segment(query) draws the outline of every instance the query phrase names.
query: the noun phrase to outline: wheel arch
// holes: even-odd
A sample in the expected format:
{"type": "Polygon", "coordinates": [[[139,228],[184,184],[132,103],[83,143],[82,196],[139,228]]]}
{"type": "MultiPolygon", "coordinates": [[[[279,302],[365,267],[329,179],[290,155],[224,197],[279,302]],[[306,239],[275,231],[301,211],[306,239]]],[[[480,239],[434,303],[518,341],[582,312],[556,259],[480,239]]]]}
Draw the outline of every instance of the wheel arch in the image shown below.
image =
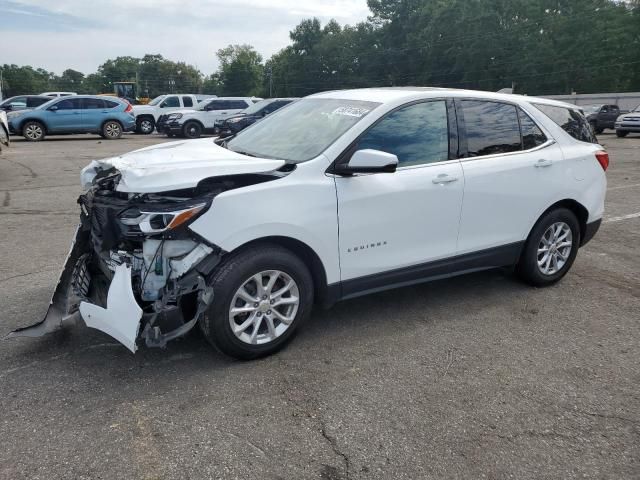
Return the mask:
{"type": "Polygon", "coordinates": [[[576,215],[580,228],[580,232],[581,244],[586,235],[587,223],[589,215],[588,209],[586,207],[576,200],[567,198],[556,202],[550,206],[543,212],[539,215],[534,224],[529,231],[529,235],[543,216],[553,210],[560,208],[566,208],[576,215]]]}
{"type": "Polygon", "coordinates": [[[124,126],[122,122],[119,119],[115,118],[106,118],[102,123],[100,129],[102,131],[106,123],[113,121],[113,122],[117,122],[121,127],[124,131],[124,126]]]}
{"type": "Polygon", "coordinates": [[[154,123],[155,124],[157,120],[156,119],[151,113],[144,113],[137,115],[135,118],[136,122],[139,120],[145,119],[146,118],[151,119],[154,123]]]}
{"type": "Polygon", "coordinates": [[[327,281],[327,275],[326,270],[318,254],[307,244],[295,238],[283,236],[266,236],[249,241],[239,246],[227,254],[235,253],[246,249],[253,248],[263,244],[277,245],[285,248],[301,259],[309,269],[313,279],[314,285],[314,299],[317,304],[328,305],[336,302],[331,293],[327,281]]]}
{"type": "Polygon", "coordinates": [[[204,124],[200,120],[196,118],[192,118],[192,119],[186,119],[182,125],[182,130],[190,123],[197,123],[203,130],[204,131],[205,129],[204,124]]]}
{"type": "Polygon", "coordinates": [[[45,133],[49,133],[49,129],[48,126],[45,121],[39,118],[35,117],[28,117],[26,118],[21,120],[19,124],[18,125],[18,129],[16,129],[20,132],[20,136],[25,124],[31,121],[40,123],[44,128],[45,129],[45,133]]]}

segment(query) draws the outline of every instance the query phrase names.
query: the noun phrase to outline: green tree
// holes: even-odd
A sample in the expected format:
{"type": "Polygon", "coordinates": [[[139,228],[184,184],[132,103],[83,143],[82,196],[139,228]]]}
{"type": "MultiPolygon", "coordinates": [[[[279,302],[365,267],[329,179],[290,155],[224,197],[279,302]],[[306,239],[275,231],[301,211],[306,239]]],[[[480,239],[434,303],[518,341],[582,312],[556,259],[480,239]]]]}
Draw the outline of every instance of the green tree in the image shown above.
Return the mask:
{"type": "Polygon", "coordinates": [[[250,45],[229,45],[228,47],[218,50],[217,54],[220,64],[217,77],[220,83],[220,90],[223,95],[230,96],[243,96],[260,95],[262,92],[264,68],[261,55],[250,45]]]}

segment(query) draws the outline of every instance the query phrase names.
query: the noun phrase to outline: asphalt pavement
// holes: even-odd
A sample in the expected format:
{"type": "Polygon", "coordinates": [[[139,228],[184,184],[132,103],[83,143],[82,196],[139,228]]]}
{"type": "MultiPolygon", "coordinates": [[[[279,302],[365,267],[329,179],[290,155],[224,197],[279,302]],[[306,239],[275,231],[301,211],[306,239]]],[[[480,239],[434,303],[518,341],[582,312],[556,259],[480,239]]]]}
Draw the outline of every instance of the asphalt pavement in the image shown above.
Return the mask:
{"type": "MultiPolygon", "coordinates": [[[[341,303],[329,310],[316,312],[294,341],[278,355],[249,363],[232,360],[212,350],[197,331],[159,351],[142,348],[135,356],[104,333],[80,326],[39,339],[19,339],[0,342],[0,479],[419,479],[423,478],[472,479],[624,479],[640,477],[640,134],[621,139],[606,133],[600,137],[611,154],[605,221],[596,238],[580,251],[571,273],[558,285],[540,290],[520,284],[509,272],[495,271],[390,291],[341,303]]],[[[117,142],[90,136],[52,137],[38,144],[16,139],[0,158],[0,334],[42,318],[67,252],[78,216],[79,170],[93,159],[106,157],[168,140],[164,137],[128,135],[117,142]]]]}

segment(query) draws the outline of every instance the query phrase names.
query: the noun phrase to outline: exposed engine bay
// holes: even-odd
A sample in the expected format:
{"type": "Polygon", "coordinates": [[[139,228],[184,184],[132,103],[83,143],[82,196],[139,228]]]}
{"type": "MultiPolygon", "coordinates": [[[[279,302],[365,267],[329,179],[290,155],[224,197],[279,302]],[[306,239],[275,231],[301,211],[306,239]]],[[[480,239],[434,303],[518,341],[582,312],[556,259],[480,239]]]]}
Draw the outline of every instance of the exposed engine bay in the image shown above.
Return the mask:
{"type": "Polygon", "coordinates": [[[87,325],[108,333],[134,353],[142,340],[148,347],[164,347],[168,341],[180,337],[193,328],[213,300],[214,292],[207,285],[207,279],[225,253],[190,230],[188,225],[209,209],[214,198],[225,191],[277,179],[288,173],[281,171],[213,177],[202,180],[195,187],[160,193],[126,193],[117,190],[121,175],[117,169],[111,168],[98,171],[89,189],[77,199],[81,209],[80,222],[68,257],[45,318],[37,324],[14,331],[8,336],[40,336],[58,329],[66,323],[77,321],[80,316],[87,325]]]}

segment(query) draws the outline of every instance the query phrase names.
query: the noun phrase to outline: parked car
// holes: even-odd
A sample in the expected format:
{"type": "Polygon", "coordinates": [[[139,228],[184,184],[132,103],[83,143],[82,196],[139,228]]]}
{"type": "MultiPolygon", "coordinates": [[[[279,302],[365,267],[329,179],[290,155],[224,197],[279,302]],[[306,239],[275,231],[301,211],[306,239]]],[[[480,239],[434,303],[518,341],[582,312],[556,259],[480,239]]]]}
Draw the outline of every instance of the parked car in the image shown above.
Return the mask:
{"type": "Polygon", "coordinates": [[[18,111],[28,109],[32,109],[41,105],[44,103],[51,101],[51,97],[39,95],[23,95],[21,96],[14,96],[6,99],[0,102],[0,109],[7,112],[14,111],[18,111]]]}
{"type": "Polygon", "coordinates": [[[244,110],[254,103],[251,97],[219,97],[206,102],[202,102],[196,110],[187,110],[164,115],[158,121],[158,132],[166,134],[170,136],[183,136],[187,138],[198,138],[204,133],[215,133],[215,122],[219,120],[227,118],[244,110]]]}
{"type": "Polygon", "coordinates": [[[7,115],[5,111],[0,110],[0,154],[4,148],[9,147],[10,143],[9,130],[7,118],[7,115]]]}
{"type": "Polygon", "coordinates": [[[54,97],[73,96],[77,95],[77,93],[75,92],[45,92],[40,94],[42,96],[54,97]]]}
{"type": "Polygon", "coordinates": [[[107,139],[119,139],[123,132],[132,131],[135,127],[135,119],[132,112],[132,106],[126,101],[116,97],[100,96],[73,96],[54,99],[24,114],[9,119],[9,128],[11,132],[22,136],[29,141],[39,141],[44,139],[46,135],[59,134],[86,133],[97,133],[107,139]]]}
{"type": "Polygon", "coordinates": [[[236,134],[250,125],[260,120],[284,106],[296,100],[295,98],[275,98],[273,99],[263,100],[249,107],[235,115],[222,119],[216,121],[214,127],[214,133],[224,137],[236,134]]]}
{"type": "Polygon", "coordinates": [[[201,95],[185,94],[172,94],[170,95],[162,95],[155,98],[146,105],[135,105],[133,111],[136,118],[136,132],[143,134],[151,134],[154,130],[159,117],[163,114],[180,110],[190,109],[197,106],[200,102],[201,95]]]}
{"type": "Polygon", "coordinates": [[[600,134],[606,129],[615,129],[615,122],[619,115],[624,112],[619,109],[618,105],[592,105],[588,106],[581,106],[589,123],[596,134],[600,134]]]}
{"type": "Polygon", "coordinates": [[[619,137],[625,137],[631,132],[640,133],[640,104],[633,111],[624,114],[620,116],[616,119],[615,125],[616,135],[619,137]]]}
{"type": "Polygon", "coordinates": [[[140,342],[160,347],[199,324],[208,340],[228,355],[248,359],[270,354],[285,345],[306,320],[314,304],[326,305],[368,293],[481,270],[514,265],[521,279],[537,288],[555,284],[569,271],[580,248],[596,234],[603,216],[608,155],[597,142],[586,120],[576,106],[541,98],[447,89],[386,88],[327,92],[301,99],[226,141],[206,139],[151,146],[131,153],[93,162],[81,172],[81,224],[45,320],[9,335],[38,336],[61,327],[68,314],[80,315],[88,326],[104,331],[135,352],[140,342]],[[160,321],[171,318],[173,327],[160,321]]]}

